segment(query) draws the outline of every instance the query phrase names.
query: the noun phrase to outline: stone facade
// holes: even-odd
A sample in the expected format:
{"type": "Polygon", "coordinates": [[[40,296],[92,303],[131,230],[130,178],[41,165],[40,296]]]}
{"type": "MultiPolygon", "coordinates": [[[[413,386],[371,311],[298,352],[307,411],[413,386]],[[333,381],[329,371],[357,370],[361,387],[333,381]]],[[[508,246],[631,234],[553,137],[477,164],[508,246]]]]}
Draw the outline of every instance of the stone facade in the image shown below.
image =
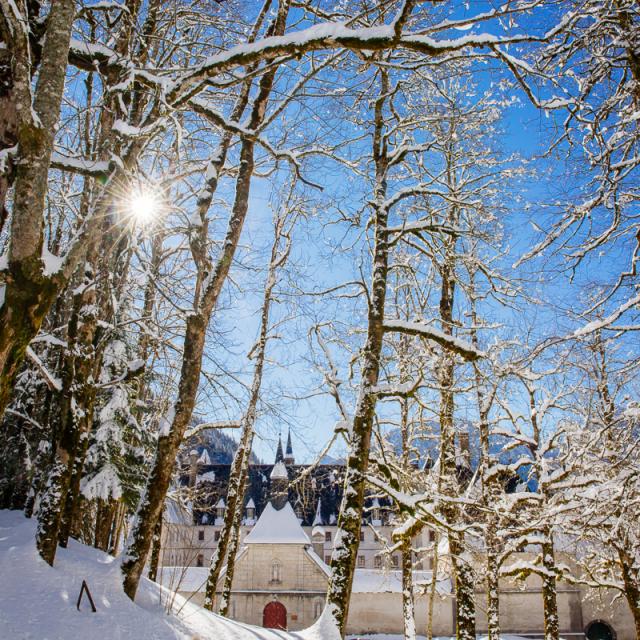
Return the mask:
{"type": "MultiPolygon", "coordinates": [[[[252,465],[229,611],[232,618],[258,626],[282,624],[291,631],[305,628],[316,622],[323,609],[330,573],[328,564],[334,547],[343,468],[338,465],[321,467],[304,474],[305,468],[295,464],[289,440],[285,457],[280,444],[274,465],[252,465]],[[277,481],[289,490],[275,491],[277,481]],[[305,482],[296,482],[301,473],[305,482]]],[[[211,465],[205,452],[192,452],[188,473],[182,478],[183,485],[191,487],[193,499],[189,509],[177,509],[174,504],[167,510],[162,535],[160,581],[196,603],[203,604],[209,562],[218,542],[224,513],[228,465],[211,465]]],[[[357,635],[379,633],[401,634],[403,629],[400,563],[400,554],[385,552],[385,541],[390,541],[395,517],[388,504],[372,495],[367,500],[346,632],[357,635]]],[[[612,640],[632,640],[635,636],[632,618],[624,599],[619,598],[612,604],[614,593],[559,582],[558,603],[561,636],[566,639],[581,638],[594,624],[605,623],[612,633],[612,640]]],[[[544,625],[540,579],[532,574],[524,582],[506,578],[501,581],[501,624],[503,633],[542,638],[544,625]]],[[[435,534],[426,528],[413,541],[413,548],[425,550],[414,558],[415,610],[417,631],[425,635],[435,534]]],[[[437,592],[433,605],[433,636],[455,636],[455,604],[446,546],[441,544],[437,592]]],[[[477,632],[486,632],[485,593],[480,590],[476,592],[477,632]]],[[[480,549],[475,558],[479,586],[482,582],[484,561],[480,549]]],[[[558,552],[558,561],[571,566],[570,554],[558,552]]],[[[531,554],[522,553],[512,558],[513,563],[531,559],[531,554]]]]}
{"type": "MultiPolygon", "coordinates": [[[[267,624],[270,603],[276,602],[283,606],[287,629],[294,631],[308,627],[316,621],[323,609],[330,571],[305,528],[300,526],[290,504],[279,511],[269,508],[279,519],[262,528],[259,536],[251,535],[260,529],[260,521],[253,527],[244,527],[244,542],[237,557],[230,607],[231,618],[259,626],[267,624]],[[290,533],[294,525],[300,530],[293,540],[290,533]]],[[[348,633],[358,635],[380,633],[401,634],[403,629],[400,572],[388,565],[380,569],[357,569],[354,581],[347,628],[348,633]]],[[[612,594],[563,583],[558,583],[558,606],[562,638],[584,638],[585,629],[597,621],[605,622],[615,632],[615,640],[632,640],[635,636],[632,618],[625,603],[620,599],[612,606],[612,594]]],[[[543,616],[540,579],[531,575],[525,582],[507,579],[501,581],[501,622],[503,633],[532,637],[543,637],[543,616]]],[[[206,554],[205,566],[162,566],[160,578],[163,583],[198,604],[202,604],[210,554],[208,547],[202,546],[190,551],[189,557],[206,554]]],[[[455,601],[449,577],[440,576],[433,611],[433,636],[455,636],[455,601]]],[[[428,592],[432,573],[427,570],[414,570],[416,623],[418,631],[424,634],[427,626],[428,592]]],[[[476,594],[478,634],[486,631],[484,608],[486,594],[480,589],[476,594]]],[[[175,525],[185,532],[191,527],[191,536],[201,530],[201,525],[175,525]]],[[[482,556],[479,552],[476,558],[478,576],[482,573],[482,556]]],[[[531,554],[522,553],[514,561],[530,560],[531,554]]],[[[328,551],[333,539],[323,541],[322,550],[328,551]]],[[[559,554],[558,560],[570,564],[571,558],[559,554]]],[[[445,551],[440,568],[448,565],[445,551]]],[[[204,538],[203,546],[211,543],[211,538],[204,538]]]]}

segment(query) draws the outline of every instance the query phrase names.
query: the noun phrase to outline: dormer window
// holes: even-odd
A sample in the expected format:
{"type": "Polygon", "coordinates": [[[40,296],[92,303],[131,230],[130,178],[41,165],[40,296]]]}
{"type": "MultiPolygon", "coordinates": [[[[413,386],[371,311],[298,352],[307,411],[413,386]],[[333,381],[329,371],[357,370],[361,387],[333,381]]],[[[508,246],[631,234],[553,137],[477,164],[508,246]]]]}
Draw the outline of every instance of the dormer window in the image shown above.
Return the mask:
{"type": "Polygon", "coordinates": [[[256,509],[254,499],[250,498],[245,507],[246,519],[249,523],[253,523],[255,521],[256,513],[256,509]]]}
{"type": "Polygon", "coordinates": [[[223,498],[220,498],[220,499],[217,504],[215,509],[216,511],[216,518],[219,519],[223,519],[224,517],[225,506],[226,506],[223,498]]]}

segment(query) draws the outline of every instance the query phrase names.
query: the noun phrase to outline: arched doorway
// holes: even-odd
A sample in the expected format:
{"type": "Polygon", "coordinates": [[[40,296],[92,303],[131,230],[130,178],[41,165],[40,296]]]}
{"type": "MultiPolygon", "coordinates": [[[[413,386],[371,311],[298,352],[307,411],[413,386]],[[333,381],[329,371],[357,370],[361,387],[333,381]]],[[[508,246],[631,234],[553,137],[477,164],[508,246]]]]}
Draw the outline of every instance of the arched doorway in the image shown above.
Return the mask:
{"type": "Polygon", "coordinates": [[[263,611],[263,627],[286,630],[287,626],[287,611],[285,607],[281,602],[273,601],[266,605],[263,611]]]}
{"type": "Polygon", "coordinates": [[[607,623],[601,620],[595,620],[588,624],[585,630],[585,635],[588,640],[616,640],[616,634],[612,627],[607,623]]]}

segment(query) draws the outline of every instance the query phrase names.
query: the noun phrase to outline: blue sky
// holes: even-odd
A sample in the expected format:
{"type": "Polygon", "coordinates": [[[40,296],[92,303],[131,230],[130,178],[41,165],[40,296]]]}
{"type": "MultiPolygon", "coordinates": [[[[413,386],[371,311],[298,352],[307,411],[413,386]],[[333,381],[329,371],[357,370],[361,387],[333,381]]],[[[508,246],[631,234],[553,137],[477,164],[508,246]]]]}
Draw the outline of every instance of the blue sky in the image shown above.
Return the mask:
{"type": "MultiPolygon", "coordinates": [[[[359,230],[339,222],[331,199],[355,211],[367,196],[366,186],[328,163],[313,165],[313,178],[325,187],[324,195],[310,191],[308,217],[296,230],[293,254],[273,316],[278,320],[292,313],[290,302],[295,297],[301,305],[278,332],[282,337],[271,342],[263,387],[264,403],[254,450],[264,461],[272,460],[279,431],[285,436],[290,426],[298,461],[310,461],[330,436],[338,416],[333,399],[317,393],[322,378],[312,364],[306,334],[312,322],[334,320],[345,330],[364,327],[363,302],[343,301],[338,304],[326,298],[292,295],[295,288],[320,290],[354,278],[361,263],[366,279],[369,275],[362,220],[359,230]]],[[[624,238],[609,245],[603,254],[590,255],[572,275],[566,269],[566,260],[550,251],[513,272],[509,266],[543,236],[539,229],[546,229],[565,209],[560,203],[578,193],[585,179],[579,176],[580,165],[566,164],[562,147],[551,158],[540,158],[553,140],[564,113],[546,114],[535,109],[517,86],[502,86],[505,103],[500,144],[504,154],[518,153],[537,173],[518,184],[510,195],[511,212],[503,221],[510,253],[502,262],[503,271],[522,277],[528,293],[544,301],[539,307],[525,304],[520,312],[495,309],[496,318],[505,324],[504,332],[519,340],[522,327],[532,327],[534,339],[563,334],[580,325],[581,319],[569,317],[572,311],[583,307],[584,288],[608,283],[627,265],[629,249],[624,238]]],[[[254,181],[248,219],[243,233],[242,248],[231,277],[243,292],[239,294],[234,284],[229,285],[224,305],[213,321],[217,329],[225,330],[229,349],[222,359],[248,384],[253,370],[245,358],[257,334],[257,312],[261,299],[261,285],[264,279],[264,255],[271,242],[271,204],[281,187],[282,171],[254,181]]],[[[242,392],[238,385],[236,398],[200,402],[198,412],[207,419],[237,418],[242,406],[242,392]]],[[[328,130],[336,114],[321,111],[305,113],[310,101],[298,110],[292,106],[291,121],[328,130]]],[[[476,67],[475,75],[480,90],[509,77],[494,64],[476,67]]],[[[336,350],[337,364],[343,373],[348,366],[349,352],[336,350]]],[[[481,11],[488,3],[473,3],[470,9],[457,4],[458,15],[481,11]]],[[[352,343],[362,342],[362,335],[351,335],[352,343]]],[[[295,142],[295,127],[287,136],[295,142]]],[[[336,138],[346,133],[342,130],[335,132],[336,138]]],[[[463,417],[469,410],[460,408],[463,417]]],[[[318,101],[318,109],[326,108],[318,101]]]]}

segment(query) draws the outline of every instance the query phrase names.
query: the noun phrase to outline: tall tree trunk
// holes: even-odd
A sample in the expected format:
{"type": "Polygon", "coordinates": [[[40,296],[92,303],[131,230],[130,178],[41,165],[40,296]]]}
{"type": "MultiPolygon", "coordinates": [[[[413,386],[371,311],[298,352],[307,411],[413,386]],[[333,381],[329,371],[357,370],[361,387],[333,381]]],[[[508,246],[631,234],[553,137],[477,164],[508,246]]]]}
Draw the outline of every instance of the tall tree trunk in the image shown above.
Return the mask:
{"type": "MultiPolygon", "coordinates": [[[[235,560],[237,556],[240,538],[241,512],[240,505],[236,505],[237,516],[233,523],[228,548],[228,556],[227,569],[225,573],[225,578],[220,601],[219,614],[226,617],[228,614],[234,575],[235,571],[235,560]]],[[[246,485],[246,476],[245,478],[245,487],[246,485]]],[[[243,494],[245,488],[243,486],[243,494]]]]}
{"type": "Polygon", "coordinates": [[[403,627],[405,640],[415,640],[416,636],[415,609],[414,600],[413,577],[412,546],[410,537],[403,539],[401,550],[402,566],[402,592],[403,614],[403,627]]]}
{"type": "Polygon", "coordinates": [[[544,618],[544,630],[545,640],[559,640],[559,622],[557,602],[556,575],[555,557],[552,531],[550,527],[546,527],[543,533],[546,542],[541,545],[543,574],[542,575],[542,591],[544,618]]]}
{"type": "Polygon", "coordinates": [[[71,31],[75,15],[75,0],[60,0],[51,4],[34,101],[31,103],[31,61],[28,32],[17,20],[14,28],[16,36],[13,42],[13,88],[18,119],[18,144],[8,266],[6,273],[4,303],[0,308],[0,417],[4,414],[18,370],[23,360],[27,346],[38,331],[45,315],[56,296],[58,283],[55,276],[50,275],[42,259],[45,199],[54,138],[59,116],[64,86],[71,31]]]}
{"type": "Polygon", "coordinates": [[[387,237],[388,210],[386,204],[388,159],[387,144],[384,134],[384,107],[389,89],[387,70],[381,69],[381,89],[375,104],[374,121],[373,156],[375,167],[374,207],[372,219],[374,233],[373,268],[368,314],[367,337],[362,356],[362,378],[354,415],[345,472],[343,495],[338,520],[337,543],[331,558],[331,576],[327,597],[330,612],[339,631],[344,637],[348,617],[350,597],[359,544],[365,495],[366,477],[368,469],[372,427],[376,406],[376,395],[368,391],[378,383],[384,331],[384,320],[388,270],[389,248],[387,237]]]}
{"type": "MultiPolygon", "coordinates": [[[[38,516],[37,544],[40,554],[49,564],[53,564],[61,532],[63,516],[69,502],[70,488],[74,470],[79,473],[77,465],[92,422],[92,416],[90,396],[95,394],[95,387],[90,383],[94,378],[94,358],[93,339],[97,323],[95,273],[91,264],[87,263],[83,285],[74,297],[74,306],[68,332],[68,344],[63,377],[63,403],[54,461],[38,516]]],[[[69,511],[65,535],[62,541],[66,546],[72,515],[69,511]]],[[[90,256],[94,255],[95,249],[91,249],[90,256]]]]}
{"type": "MultiPolygon", "coordinates": [[[[441,356],[438,375],[440,390],[440,407],[439,411],[440,433],[440,466],[439,489],[446,498],[457,498],[459,491],[458,473],[456,455],[454,412],[454,391],[455,357],[446,349],[441,356]]],[[[464,534],[458,530],[450,529],[448,533],[449,547],[455,579],[457,636],[459,640],[475,640],[475,611],[473,571],[466,556],[464,534]]],[[[439,306],[441,329],[447,336],[453,336],[454,320],[453,315],[456,281],[456,248],[457,238],[453,236],[446,236],[443,261],[440,267],[441,286],[439,306]]],[[[451,123],[450,142],[446,157],[447,169],[447,187],[453,198],[457,195],[454,154],[455,150],[454,133],[455,123],[451,123]]],[[[451,501],[444,504],[442,510],[448,524],[452,526],[458,525],[460,517],[459,510],[455,503],[451,501]]],[[[459,214],[458,205],[450,205],[447,222],[453,227],[457,225],[459,214]]]]}
{"type": "MultiPolygon", "coordinates": [[[[479,476],[482,484],[482,503],[487,517],[484,525],[486,606],[488,640],[500,640],[500,604],[499,581],[500,557],[500,540],[496,534],[499,528],[499,518],[494,510],[498,499],[500,489],[495,477],[489,474],[491,463],[489,413],[493,397],[487,397],[479,365],[474,363],[474,375],[479,418],[480,451],[481,455],[479,476]]],[[[480,351],[478,332],[479,321],[476,303],[476,290],[475,273],[470,273],[468,286],[471,310],[471,340],[474,347],[480,351]]]]}
{"type": "Polygon", "coordinates": [[[161,515],[158,519],[154,532],[153,537],[151,556],[148,576],[151,581],[156,581],[159,564],[162,537],[163,521],[163,516],[161,515]]]}
{"type": "Polygon", "coordinates": [[[439,537],[436,531],[434,542],[434,545],[432,567],[432,576],[429,591],[428,602],[426,640],[433,640],[433,631],[434,607],[437,590],[437,578],[439,563],[439,553],[438,549],[439,545],[439,537]]]}
{"type": "MultiPolygon", "coordinates": [[[[245,136],[241,146],[239,167],[236,183],[235,198],[221,254],[209,279],[205,279],[204,271],[199,272],[194,309],[187,319],[182,364],[178,389],[178,398],[170,415],[167,420],[170,424],[167,435],[163,433],[159,436],[155,461],[148,479],[146,493],[140,504],[126,557],[122,565],[125,591],[130,598],[134,599],[145,562],[151,545],[152,533],[160,514],[169,485],[176,456],[192,414],[198,388],[207,327],[232,263],[247,213],[250,189],[254,168],[254,142],[245,136]],[[199,291],[204,282],[208,282],[200,300],[199,291]]],[[[275,69],[262,75],[247,128],[257,129],[263,120],[276,73],[275,69]]],[[[288,9],[288,2],[282,2],[275,21],[274,35],[281,35],[284,31],[288,9]]],[[[207,259],[201,256],[199,263],[208,263],[207,259]]],[[[204,252],[205,243],[201,243],[204,252]]]]}

